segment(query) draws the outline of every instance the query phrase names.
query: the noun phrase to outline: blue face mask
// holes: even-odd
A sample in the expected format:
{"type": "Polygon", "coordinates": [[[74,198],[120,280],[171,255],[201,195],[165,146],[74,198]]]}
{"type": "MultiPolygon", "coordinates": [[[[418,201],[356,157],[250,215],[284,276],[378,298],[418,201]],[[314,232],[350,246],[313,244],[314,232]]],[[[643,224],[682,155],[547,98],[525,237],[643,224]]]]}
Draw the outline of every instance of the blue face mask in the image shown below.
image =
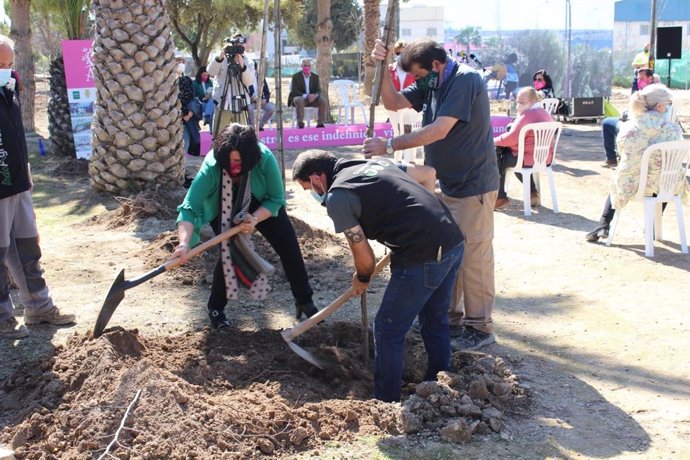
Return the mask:
{"type": "Polygon", "coordinates": [[[321,195],[316,192],[315,190],[311,190],[311,194],[314,199],[321,204],[323,204],[325,200],[326,196],[326,194],[321,195]]]}
{"type": "Polygon", "coordinates": [[[670,104],[669,103],[666,107],[666,111],[662,114],[663,117],[666,122],[671,122],[672,109],[672,105],[670,104]]]}

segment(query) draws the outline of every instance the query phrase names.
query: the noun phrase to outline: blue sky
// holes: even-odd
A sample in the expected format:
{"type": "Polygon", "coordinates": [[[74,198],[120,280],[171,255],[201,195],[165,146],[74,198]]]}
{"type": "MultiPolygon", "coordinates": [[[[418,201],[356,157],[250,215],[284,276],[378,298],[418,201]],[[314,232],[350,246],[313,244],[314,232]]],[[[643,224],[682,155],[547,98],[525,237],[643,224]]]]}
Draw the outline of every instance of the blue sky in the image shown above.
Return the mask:
{"type": "MultiPolygon", "coordinates": [[[[503,30],[534,28],[563,29],[565,22],[565,10],[566,0],[412,0],[403,6],[415,4],[434,6],[444,6],[447,25],[458,28],[470,25],[478,26],[486,30],[496,30],[498,25],[503,30]]],[[[613,10],[614,0],[571,0],[572,18],[573,29],[600,29],[611,30],[613,26],[613,10]]],[[[3,9],[0,13],[0,17],[6,17],[3,9]]],[[[2,9],[4,2],[0,2],[0,9],[2,9]]]]}
{"type": "MultiPolygon", "coordinates": [[[[563,29],[565,24],[566,0],[411,0],[405,4],[400,4],[404,7],[415,4],[433,6],[444,6],[448,26],[459,28],[467,26],[478,26],[485,30],[496,30],[499,26],[502,30],[521,29],[563,29]]],[[[572,18],[572,29],[598,29],[613,30],[613,22],[614,0],[571,0],[572,18]]]]}

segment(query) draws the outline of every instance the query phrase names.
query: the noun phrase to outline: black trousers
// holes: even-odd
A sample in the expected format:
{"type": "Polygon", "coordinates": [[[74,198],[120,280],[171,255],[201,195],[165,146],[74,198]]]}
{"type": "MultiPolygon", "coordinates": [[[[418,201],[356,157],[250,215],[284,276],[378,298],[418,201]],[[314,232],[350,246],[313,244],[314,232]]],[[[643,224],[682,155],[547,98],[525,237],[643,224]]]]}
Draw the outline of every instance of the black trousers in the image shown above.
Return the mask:
{"type": "MultiPolygon", "coordinates": [[[[517,156],[513,155],[509,147],[496,147],[498,169],[499,168],[500,181],[498,193],[498,198],[506,198],[507,196],[505,189],[505,178],[507,169],[510,168],[515,167],[517,163],[517,156]]],[[[533,176],[530,174],[530,186],[531,192],[536,193],[537,191],[535,182],[533,176]]],[[[522,174],[518,173],[515,173],[516,177],[522,182],[522,174]]]]}
{"type": "MultiPolygon", "coordinates": [[[[294,229],[283,206],[276,217],[271,217],[256,225],[256,230],[263,235],[278,255],[296,303],[301,304],[311,301],[313,292],[309,282],[307,272],[294,229]]],[[[208,310],[223,310],[227,303],[226,289],[222,263],[219,258],[214,270],[212,285],[208,305],[208,310]]],[[[217,217],[211,224],[216,235],[220,233],[220,222],[217,217]]],[[[260,206],[253,196],[250,208],[250,212],[254,211],[260,206]]]]}

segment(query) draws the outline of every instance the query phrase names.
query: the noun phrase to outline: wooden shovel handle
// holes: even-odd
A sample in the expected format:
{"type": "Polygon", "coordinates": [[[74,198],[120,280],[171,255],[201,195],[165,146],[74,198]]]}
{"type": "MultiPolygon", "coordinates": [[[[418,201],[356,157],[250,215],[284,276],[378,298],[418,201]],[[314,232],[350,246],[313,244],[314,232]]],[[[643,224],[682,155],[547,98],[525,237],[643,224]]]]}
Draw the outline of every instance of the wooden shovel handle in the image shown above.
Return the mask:
{"type": "MultiPolygon", "coordinates": [[[[349,289],[339,296],[339,297],[326,307],[313,316],[298,324],[292,328],[284,331],[281,334],[284,340],[291,341],[331,315],[351,298],[354,296],[354,292],[351,286],[349,289]]],[[[390,254],[387,254],[378,262],[372,275],[372,278],[390,263],[390,254]]]]}
{"type": "MultiPolygon", "coordinates": [[[[235,235],[240,232],[240,226],[235,226],[231,228],[213,238],[190,249],[187,254],[187,259],[190,259],[200,254],[210,248],[235,235]]],[[[165,271],[169,271],[181,265],[182,261],[179,257],[166,262],[163,266],[165,271]]]]}

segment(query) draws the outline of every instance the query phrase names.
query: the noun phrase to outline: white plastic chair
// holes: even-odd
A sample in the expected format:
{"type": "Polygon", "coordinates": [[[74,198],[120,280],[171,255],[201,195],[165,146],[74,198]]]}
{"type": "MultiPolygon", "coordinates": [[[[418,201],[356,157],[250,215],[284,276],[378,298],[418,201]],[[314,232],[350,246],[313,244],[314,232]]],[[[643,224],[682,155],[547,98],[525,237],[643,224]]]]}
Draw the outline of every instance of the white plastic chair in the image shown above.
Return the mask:
{"type": "MultiPolygon", "coordinates": [[[[316,120],[318,117],[318,107],[304,107],[304,120],[307,127],[311,127],[312,119],[316,120]]],[[[292,106],[292,128],[295,128],[297,126],[297,122],[296,107],[292,106]]]]}
{"type": "Polygon", "coordinates": [[[559,99],[555,98],[544,98],[541,102],[544,108],[549,114],[553,116],[556,112],[559,103],[559,99]]]}
{"type": "MultiPolygon", "coordinates": [[[[640,181],[635,199],[643,202],[645,217],[645,256],[654,257],[654,239],[660,241],[662,237],[662,202],[674,202],[676,207],[677,220],[680,237],[682,253],[688,254],[688,249],[685,230],[683,209],[680,197],[680,192],[685,184],[690,160],[690,141],[672,141],[655,144],[648,147],[643,153],[641,162],[640,181]],[[655,196],[645,196],[649,164],[650,160],[656,161],[659,157],[661,161],[661,168],[659,180],[659,190],[655,196]]],[[[610,246],[622,211],[617,208],[605,245],[610,246]]]]}
{"type": "Polygon", "coordinates": [[[509,170],[513,170],[518,173],[522,174],[523,197],[524,203],[524,216],[531,216],[530,191],[530,176],[534,173],[537,189],[541,191],[538,172],[546,172],[548,178],[552,203],[553,213],[559,213],[555,184],[552,167],[555,162],[558,141],[562,130],[562,123],[558,122],[540,122],[526,125],[521,129],[519,137],[519,145],[517,163],[515,168],[509,168],[506,172],[506,190],[508,187],[509,170]],[[529,132],[533,133],[534,139],[533,166],[529,167],[523,167],[524,158],[525,140],[526,136],[529,132]],[[553,155],[551,165],[546,164],[549,153],[553,149],[553,155]]]}
{"type": "MultiPolygon", "coordinates": [[[[423,114],[411,108],[394,111],[388,111],[389,116],[394,132],[395,136],[406,134],[405,126],[409,126],[412,131],[421,128],[423,114]]],[[[414,162],[417,160],[421,160],[423,164],[424,154],[423,146],[408,149],[396,151],[394,155],[394,161],[414,162]]]]}
{"type": "Polygon", "coordinates": [[[354,124],[355,114],[355,109],[360,108],[365,125],[368,122],[365,105],[362,101],[357,100],[357,86],[353,81],[347,80],[335,80],[329,83],[336,94],[338,102],[338,110],[337,123],[342,124],[343,120],[345,125],[354,124]],[[343,114],[344,118],[340,115],[343,114]]]}

